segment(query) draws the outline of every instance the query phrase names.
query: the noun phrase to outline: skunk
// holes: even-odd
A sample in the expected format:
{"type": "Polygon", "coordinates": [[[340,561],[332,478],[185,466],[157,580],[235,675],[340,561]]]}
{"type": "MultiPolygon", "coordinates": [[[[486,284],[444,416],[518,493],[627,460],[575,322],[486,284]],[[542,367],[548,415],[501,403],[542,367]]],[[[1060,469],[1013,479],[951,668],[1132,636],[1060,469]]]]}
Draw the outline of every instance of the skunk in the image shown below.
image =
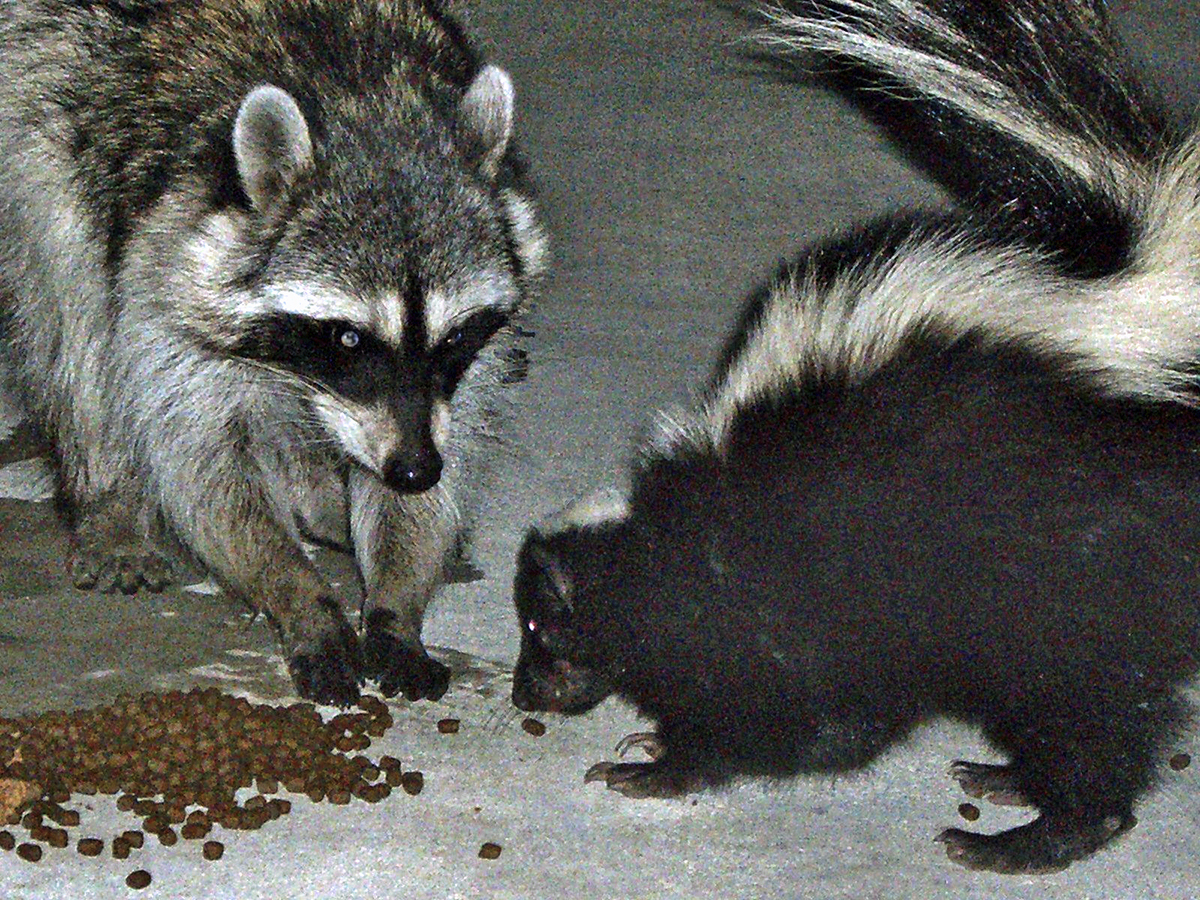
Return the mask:
{"type": "Polygon", "coordinates": [[[522,639],[512,697],[519,709],[582,713],[613,693],[633,703],[657,728],[625,739],[618,749],[642,746],[650,762],[599,762],[586,776],[630,797],[670,797],[742,776],[784,777],[861,769],[923,722],[942,715],[976,724],[1009,761],[1004,766],[955,761],[950,773],[970,795],[1035,807],[1033,821],[993,835],[948,829],[939,836],[952,860],[970,868],[1010,873],[1050,872],[1089,855],[1135,824],[1134,807],[1190,716],[1179,689],[1200,667],[1200,423],[1196,359],[1200,359],[1200,144],[1169,121],[1122,61],[1098,3],[1075,0],[795,0],[767,10],[760,45],[783,66],[820,67],[914,153],[958,200],[958,211],[897,215],[811,247],[751,297],[698,403],[664,416],[636,455],[627,492],[584,500],[529,533],[519,553],[514,588],[522,639]]]}

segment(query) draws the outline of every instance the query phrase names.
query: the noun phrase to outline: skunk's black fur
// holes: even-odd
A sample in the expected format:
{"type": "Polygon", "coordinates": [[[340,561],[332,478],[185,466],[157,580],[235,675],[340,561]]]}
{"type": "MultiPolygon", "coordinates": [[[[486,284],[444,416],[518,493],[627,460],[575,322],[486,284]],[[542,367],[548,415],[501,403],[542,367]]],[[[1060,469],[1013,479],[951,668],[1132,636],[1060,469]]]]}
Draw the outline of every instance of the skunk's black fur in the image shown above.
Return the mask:
{"type": "Polygon", "coordinates": [[[751,300],[699,407],[666,419],[639,455],[628,496],[618,502],[578,504],[559,521],[532,531],[520,553],[514,594],[524,636],[512,694],[517,707],[581,712],[615,692],[657,723],[656,733],[626,739],[651,751],[652,763],[599,763],[588,775],[629,796],[668,796],[745,775],[780,776],[859,769],[922,721],[942,714],[975,723],[1010,760],[1004,767],[957,762],[951,772],[969,793],[1036,806],[1035,821],[992,836],[951,829],[941,834],[951,858],[967,866],[1006,872],[1050,872],[1089,854],[1134,823],[1133,808],[1189,714],[1177,691],[1200,667],[1200,419],[1195,402],[1195,364],[1200,355],[1200,288],[1194,275],[1198,172],[1194,146],[1155,129],[1139,89],[1124,76],[1094,3],[1062,0],[796,0],[770,14],[769,45],[854,66],[854,84],[907,100],[908,132],[933,136],[971,166],[955,175],[962,214],[896,218],[810,249],[751,300]]]}

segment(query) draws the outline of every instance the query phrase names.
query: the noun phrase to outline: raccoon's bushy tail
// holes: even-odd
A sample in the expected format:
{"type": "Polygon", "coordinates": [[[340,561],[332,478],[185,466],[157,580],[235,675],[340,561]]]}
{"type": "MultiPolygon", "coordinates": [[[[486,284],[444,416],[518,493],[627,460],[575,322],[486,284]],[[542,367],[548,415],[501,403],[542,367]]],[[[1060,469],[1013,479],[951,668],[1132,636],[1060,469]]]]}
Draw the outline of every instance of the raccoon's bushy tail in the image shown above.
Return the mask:
{"type": "Polygon", "coordinates": [[[859,101],[958,199],[1020,233],[1022,239],[1053,253],[1073,274],[1107,274],[1127,264],[1158,162],[1178,141],[1165,115],[1129,71],[1108,28],[1101,0],[783,0],[759,8],[767,22],[756,37],[775,59],[807,69],[815,63],[834,74],[836,83],[859,101]]]}

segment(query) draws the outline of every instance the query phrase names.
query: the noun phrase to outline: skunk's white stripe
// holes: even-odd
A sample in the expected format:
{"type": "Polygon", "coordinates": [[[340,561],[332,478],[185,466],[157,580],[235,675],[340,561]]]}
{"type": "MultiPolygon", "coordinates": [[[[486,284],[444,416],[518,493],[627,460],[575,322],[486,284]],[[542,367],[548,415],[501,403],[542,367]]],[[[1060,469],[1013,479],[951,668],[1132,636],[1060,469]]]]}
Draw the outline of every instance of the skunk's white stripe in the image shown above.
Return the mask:
{"type": "MultiPolygon", "coordinates": [[[[1157,230],[1162,239],[1148,246],[1143,260],[1116,277],[1091,281],[1061,276],[1034,252],[1019,248],[982,249],[969,243],[968,236],[912,239],[892,254],[849,267],[824,288],[818,287],[810,270],[802,268],[775,284],[749,339],[715,392],[695,413],[662,418],[647,450],[653,454],[668,454],[683,444],[719,447],[740,409],[786,390],[807,374],[838,369],[853,379],[866,377],[890,359],[913,330],[928,324],[949,335],[979,334],[1076,356],[1080,368],[1111,394],[1195,403],[1184,389],[1192,385],[1178,364],[1200,358],[1200,289],[1185,264],[1189,257],[1172,256],[1170,247],[1198,217],[1194,203],[1183,217],[1169,201],[1161,204],[1165,220],[1157,230]]],[[[1183,189],[1187,180],[1178,176],[1169,182],[1183,189]]]]}
{"type": "MultiPolygon", "coordinates": [[[[1009,87],[984,73],[995,65],[971,46],[971,42],[950,24],[911,0],[832,0],[827,5],[840,7],[841,13],[831,10],[825,19],[796,15],[774,5],[761,10],[769,24],[755,38],[771,50],[855,59],[888,74],[922,94],[957,107],[965,115],[1029,146],[1034,152],[1109,193],[1145,185],[1147,175],[1137,163],[1098,136],[1068,132],[1036,115],[1037,104],[1025,103],[1009,87]],[[978,60],[978,66],[970,68],[912,45],[935,46],[953,44],[961,52],[978,60]],[[919,32],[921,36],[905,39],[904,29],[919,32]]],[[[1051,85],[1057,80],[1055,72],[1047,68],[1044,79],[1051,85]]]]}

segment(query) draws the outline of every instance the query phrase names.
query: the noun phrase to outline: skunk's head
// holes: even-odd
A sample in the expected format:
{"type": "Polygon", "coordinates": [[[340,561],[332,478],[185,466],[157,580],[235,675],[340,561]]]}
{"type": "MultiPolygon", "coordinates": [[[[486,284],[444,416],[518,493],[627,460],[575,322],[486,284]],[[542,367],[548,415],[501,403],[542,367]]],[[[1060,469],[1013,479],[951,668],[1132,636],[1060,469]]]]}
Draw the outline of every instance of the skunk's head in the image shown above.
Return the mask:
{"type": "Polygon", "coordinates": [[[606,493],[599,503],[594,496],[576,504],[552,528],[532,529],[518,555],[514,587],[516,609],[522,635],[520,653],[514,673],[513,704],[524,711],[541,710],[575,714],[590,710],[615,690],[610,675],[616,661],[610,645],[615,604],[620,600],[605,591],[606,561],[614,545],[613,539],[624,511],[623,502],[606,493]]]}
{"type": "Polygon", "coordinates": [[[513,377],[513,318],[524,309],[531,280],[540,270],[543,239],[527,201],[519,194],[507,147],[512,129],[512,89],[508,77],[494,66],[484,66],[449,111],[406,95],[402,86],[376,97],[315,99],[309,89],[260,85],[241,99],[225,140],[234,170],[228,200],[201,224],[191,250],[197,277],[215,299],[196,315],[195,331],[216,351],[270,371],[264,382],[277,393],[305,401],[314,430],[313,443],[325,443],[401,492],[423,492],[436,484],[458,423],[481,422],[488,407],[487,392],[513,377]]]}

